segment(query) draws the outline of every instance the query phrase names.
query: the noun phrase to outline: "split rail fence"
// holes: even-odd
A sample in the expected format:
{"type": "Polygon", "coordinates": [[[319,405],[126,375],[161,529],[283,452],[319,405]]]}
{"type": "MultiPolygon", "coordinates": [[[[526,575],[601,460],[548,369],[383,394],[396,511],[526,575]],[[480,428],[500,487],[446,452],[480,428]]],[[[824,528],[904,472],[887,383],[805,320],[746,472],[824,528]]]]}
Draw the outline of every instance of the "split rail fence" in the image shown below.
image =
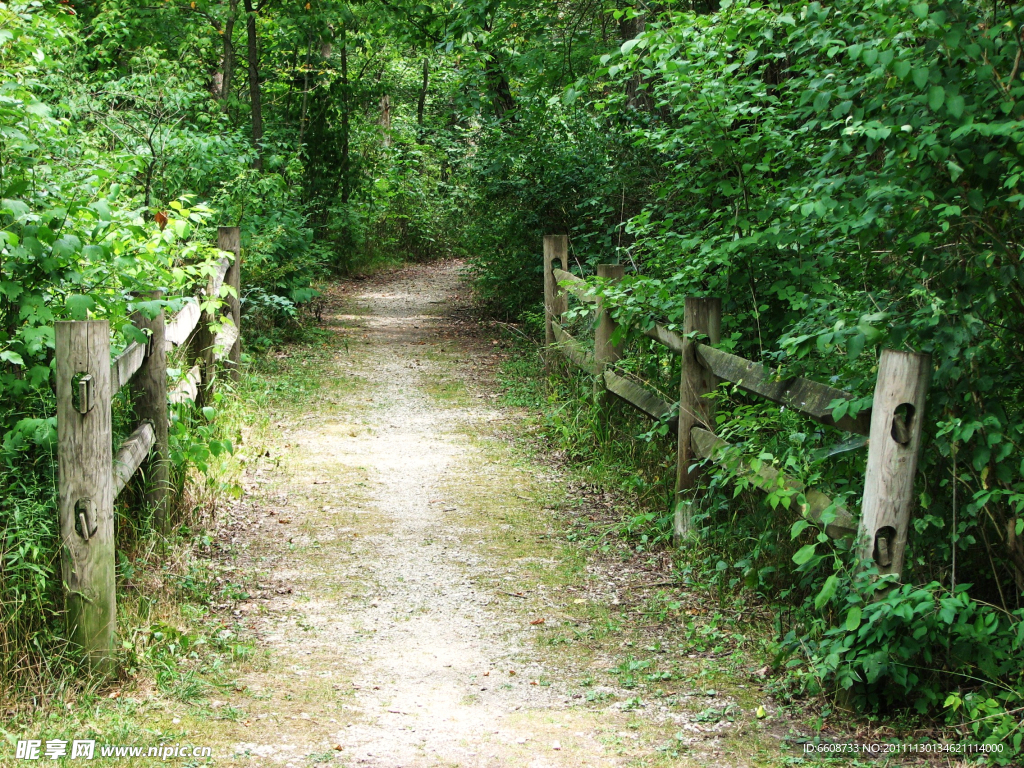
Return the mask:
{"type": "Polygon", "coordinates": [[[190,401],[200,405],[210,402],[218,360],[224,360],[230,377],[237,379],[240,372],[240,239],[238,227],[220,227],[217,246],[234,257],[221,259],[200,295],[189,298],[184,307],[165,323],[163,312],[153,319],[137,313],[132,319],[136,327],[149,333],[147,344],[132,343],[111,361],[109,321],[70,321],[55,323],[58,454],[58,507],[62,544],[62,576],[65,587],[69,637],[83,650],[92,667],[107,668],[112,655],[116,621],[114,501],[140,467],[146,464],[146,502],[152,508],[155,527],[164,536],[171,530],[168,432],[169,404],[190,401]],[[139,425],[113,455],[111,399],[126,385],[131,388],[134,413],[139,425]],[[192,367],[168,392],[167,352],[185,344],[192,367]],[[227,315],[219,318],[201,308],[205,297],[217,297],[225,283],[235,290],[226,300],[227,315]]]}
{"type": "MultiPolygon", "coordinates": [[[[715,348],[720,339],[722,308],[718,298],[685,298],[682,335],[659,325],[642,332],[681,357],[681,376],[677,403],[666,402],[661,394],[634,381],[614,368],[622,353],[621,343],[612,343],[617,324],[586,282],[568,271],[567,236],[544,237],[544,281],[546,344],[594,378],[596,397],[612,394],[655,420],[669,419],[677,434],[675,534],[678,541],[691,534],[691,509],[700,471],[700,460],[723,461],[730,445],[715,434],[712,402],[707,396],[721,380],[800,413],[816,422],[867,437],[868,457],[860,519],[828,497],[769,467],[741,466],[737,471],[753,486],[769,492],[782,488],[805,495],[801,514],[823,526],[826,534],[835,539],[851,539],[862,559],[873,559],[881,574],[901,574],[913,501],[913,487],[921,440],[923,416],[931,369],[930,355],[887,349],[881,353],[871,410],[834,418],[831,403],[856,399],[854,394],[804,378],[778,379],[769,368],[715,348]],[[561,321],[567,310],[567,292],[594,306],[594,348],[569,335],[561,321]]],[[[612,281],[620,280],[624,273],[622,265],[597,265],[597,276],[612,281]]]]}

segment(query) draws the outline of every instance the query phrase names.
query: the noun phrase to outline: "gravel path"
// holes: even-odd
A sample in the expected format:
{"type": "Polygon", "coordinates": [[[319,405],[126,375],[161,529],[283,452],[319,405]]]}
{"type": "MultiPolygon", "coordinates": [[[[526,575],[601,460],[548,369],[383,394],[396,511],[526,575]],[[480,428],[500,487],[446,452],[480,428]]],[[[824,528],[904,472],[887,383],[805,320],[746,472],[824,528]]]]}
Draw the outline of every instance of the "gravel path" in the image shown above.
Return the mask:
{"type": "Polygon", "coordinates": [[[265,668],[246,676],[245,692],[230,704],[246,713],[242,720],[220,724],[213,733],[242,764],[300,766],[312,761],[396,768],[403,766],[609,766],[621,763],[602,746],[602,733],[623,727],[617,714],[597,713],[571,698],[561,670],[548,669],[530,636],[533,629],[513,593],[480,588],[478,576],[502,573],[506,563],[488,561],[479,543],[465,544],[476,528],[460,521],[460,500],[474,485],[465,479],[484,464],[491,483],[505,479],[515,491],[523,468],[492,462],[475,433],[493,433],[504,417],[493,405],[479,360],[493,352],[490,343],[459,331],[470,326],[457,319],[468,303],[459,293],[459,264],[451,263],[364,283],[346,296],[329,298],[330,321],[348,335],[348,351],[332,359],[319,413],[286,415],[275,426],[276,449],[283,452],[277,471],[261,470],[247,476],[248,491],[258,500],[258,522],[246,558],[271,598],[241,606],[268,651],[265,668]]]}

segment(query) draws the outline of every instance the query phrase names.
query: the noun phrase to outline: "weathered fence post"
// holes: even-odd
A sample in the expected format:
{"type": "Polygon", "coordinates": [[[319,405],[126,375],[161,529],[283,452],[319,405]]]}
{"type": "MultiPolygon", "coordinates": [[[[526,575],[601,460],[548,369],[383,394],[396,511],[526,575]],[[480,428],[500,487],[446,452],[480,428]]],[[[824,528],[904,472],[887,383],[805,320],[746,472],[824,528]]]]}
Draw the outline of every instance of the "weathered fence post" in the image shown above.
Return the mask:
{"type": "Polygon", "coordinates": [[[548,347],[555,342],[552,320],[556,317],[561,318],[567,308],[567,302],[564,292],[559,287],[553,273],[556,263],[560,265],[562,270],[568,270],[567,235],[546,235],[544,239],[544,294],[546,341],[548,347]]]}
{"type": "Polygon", "coordinates": [[[239,381],[241,372],[240,295],[240,268],[241,264],[240,249],[240,229],[236,227],[218,227],[218,246],[221,250],[230,252],[234,254],[234,258],[225,276],[225,282],[234,289],[235,295],[227,297],[226,302],[234,326],[239,331],[228,355],[231,377],[233,381],[239,381]]]}
{"type": "MultiPolygon", "coordinates": [[[[167,398],[167,372],[165,338],[165,317],[162,309],[156,317],[150,319],[140,312],[133,313],[132,322],[138,329],[150,331],[145,361],[130,382],[135,413],[139,422],[149,421],[154,428],[155,439],[146,474],[147,488],[146,499],[153,512],[154,527],[162,536],[170,533],[169,506],[170,491],[167,398]]],[[[163,292],[157,291],[147,295],[153,299],[159,299],[163,292]]]]}
{"type": "MultiPolygon", "coordinates": [[[[596,314],[597,322],[595,334],[594,360],[595,366],[594,394],[596,401],[600,404],[605,404],[607,399],[604,377],[604,369],[621,358],[622,350],[622,344],[613,344],[611,340],[617,326],[610,314],[605,308],[603,298],[599,297],[596,306],[596,314]]],[[[597,276],[617,283],[624,275],[624,269],[623,265],[599,264],[597,268],[597,276]]]]}
{"type": "MultiPolygon", "coordinates": [[[[201,313],[200,318],[190,342],[188,359],[197,360],[200,368],[200,383],[196,402],[196,406],[207,406],[212,404],[214,392],[213,383],[216,371],[215,342],[214,324],[218,322],[215,314],[204,309],[201,313]]],[[[210,289],[213,285],[213,278],[210,278],[207,288],[198,297],[201,304],[205,299],[217,297],[210,295],[210,289]]]]}
{"type": "Polygon", "coordinates": [[[914,484],[923,424],[923,417],[931,370],[930,355],[892,350],[883,350],[880,358],[872,409],[867,466],[859,534],[859,553],[862,560],[873,559],[882,575],[901,574],[914,495],[914,484]]]}
{"type": "Polygon", "coordinates": [[[700,298],[686,297],[684,304],[684,330],[679,397],[676,492],[674,532],[677,542],[691,534],[692,499],[687,498],[688,492],[697,484],[698,471],[689,469],[696,460],[691,441],[691,429],[701,424],[713,431],[712,403],[704,396],[716,387],[716,379],[712,372],[706,368],[696,356],[696,343],[687,337],[694,332],[708,336],[712,344],[719,343],[721,327],[721,300],[716,298],[700,298]]]}
{"type": "Polygon", "coordinates": [[[116,618],[112,459],[111,388],[110,368],[111,364],[109,325],[107,321],[63,321],[55,323],[55,339],[58,451],[58,506],[61,542],[62,576],[66,593],[67,622],[70,639],[82,649],[91,666],[100,671],[107,671],[111,660],[116,618]]]}

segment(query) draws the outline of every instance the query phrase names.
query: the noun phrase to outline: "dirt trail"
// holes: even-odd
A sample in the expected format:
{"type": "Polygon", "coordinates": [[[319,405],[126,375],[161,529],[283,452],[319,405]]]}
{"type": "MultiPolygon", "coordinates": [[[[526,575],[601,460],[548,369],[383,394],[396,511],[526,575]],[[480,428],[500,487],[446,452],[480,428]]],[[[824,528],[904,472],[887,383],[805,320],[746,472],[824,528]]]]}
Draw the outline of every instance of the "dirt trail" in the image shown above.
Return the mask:
{"type": "Polygon", "coordinates": [[[516,594],[517,569],[538,574],[558,567],[543,548],[520,553],[512,565],[489,551],[488,529],[510,530],[506,515],[542,516],[543,497],[556,492],[541,468],[515,463],[479,435],[493,435],[504,416],[491,404],[489,388],[475,386],[477,361],[492,351],[488,342],[459,334],[459,266],[453,263],[370,282],[331,302],[332,324],[348,337],[347,350],[333,357],[317,413],[285,413],[275,424],[272,451],[283,451],[277,470],[261,469],[247,475],[248,510],[259,519],[257,532],[246,534],[240,568],[254,569],[265,599],[242,604],[239,609],[268,652],[263,669],[246,675],[238,694],[212,704],[236,715],[195,725],[199,733],[238,764],[299,766],[322,762],[355,766],[606,766],[627,764],[621,742],[634,743],[638,737],[625,731],[625,714],[586,706],[570,692],[567,670],[549,668],[531,636],[540,628],[530,606],[551,607],[543,583],[535,583],[529,606],[516,594]]]}

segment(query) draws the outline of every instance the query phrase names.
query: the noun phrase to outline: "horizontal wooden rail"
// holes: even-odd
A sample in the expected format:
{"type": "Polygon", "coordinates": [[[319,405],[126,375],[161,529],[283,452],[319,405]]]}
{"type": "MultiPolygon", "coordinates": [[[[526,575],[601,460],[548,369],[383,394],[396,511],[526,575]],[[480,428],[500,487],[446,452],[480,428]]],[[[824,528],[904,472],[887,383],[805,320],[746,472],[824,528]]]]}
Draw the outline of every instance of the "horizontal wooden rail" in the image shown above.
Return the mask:
{"type": "Polygon", "coordinates": [[[672,405],[661,398],[659,394],[615,373],[607,368],[603,373],[605,384],[608,390],[656,420],[660,420],[669,416],[673,410],[672,405]]]}
{"type": "Polygon", "coordinates": [[[214,343],[214,359],[219,360],[226,358],[231,352],[233,346],[238,337],[238,329],[230,322],[225,319],[220,332],[216,335],[214,343]]]}
{"type": "Polygon", "coordinates": [[[223,284],[224,280],[231,265],[231,261],[226,258],[222,258],[217,264],[216,268],[211,276],[207,286],[204,292],[208,297],[217,297],[223,284]]]}
{"type": "Polygon", "coordinates": [[[591,374],[595,373],[595,367],[593,353],[562,328],[561,324],[552,320],[551,324],[557,344],[554,348],[584,371],[591,374]]]}
{"type": "MultiPolygon", "coordinates": [[[[799,510],[804,517],[822,526],[822,513],[832,507],[835,513],[834,519],[824,526],[825,533],[833,539],[853,538],[857,532],[857,524],[850,512],[842,507],[837,505],[827,496],[817,491],[807,489],[802,482],[781,473],[773,467],[765,465],[755,472],[747,463],[737,469],[737,475],[747,480],[754,486],[765,492],[772,492],[780,489],[804,494],[806,505],[801,505],[799,510]]],[[[705,429],[695,428],[690,431],[694,451],[697,456],[721,463],[725,449],[729,448],[730,444],[705,429]]]]}
{"type": "Polygon", "coordinates": [[[116,394],[122,387],[126,385],[145,362],[147,347],[132,341],[114,360],[111,364],[111,394],[116,394]]]}
{"type": "MultiPolygon", "coordinates": [[[[701,343],[696,349],[698,360],[720,379],[735,383],[742,389],[793,409],[821,423],[866,436],[869,432],[871,416],[870,409],[861,412],[855,417],[844,416],[834,420],[829,404],[837,399],[850,400],[856,399],[852,394],[809,379],[796,377],[775,381],[771,370],[764,366],[701,343]]],[[[643,333],[682,355],[683,339],[678,334],[659,324],[643,333]]]]}
{"type": "Polygon", "coordinates": [[[833,419],[829,405],[834,399],[853,400],[853,394],[801,377],[795,377],[773,382],[771,370],[764,366],[706,345],[699,345],[696,350],[697,358],[720,379],[734,383],[742,389],[793,409],[821,423],[863,435],[869,435],[871,415],[870,410],[860,412],[855,418],[844,416],[839,419],[833,419]]]}
{"type": "Polygon", "coordinates": [[[168,393],[168,399],[170,403],[179,404],[190,400],[194,402],[198,398],[199,386],[201,379],[201,374],[200,367],[197,365],[191,368],[186,374],[184,378],[176,384],[174,388],[168,393]]]}
{"type": "Polygon", "coordinates": [[[667,329],[661,325],[656,325],[652,328],[644,331],[644,334],[666,346],[677,354],[682,354],[683,348],[683,339],[676,333],[667,329]]]}
{"type": "Polygon", "coordinates": [[[187,341],[200,320],[201,312],[199,302],[194,298],[189,298],[186,303],[167,323],[165,329],[165,341],[174,346],[179,346],[187,341]]]}
{"type": "Polygon", "coordinates": [[[145,422],[138,427],[122,444],[112,463],[113,479],[113,495],[115,499],[121,492],[149,454],[156,440],[155,430],[152,424],[145,422]]]}
{"type": "Polygon", "coordinates": [[[599,297],[589,292],[589,286],[583,279],[564,270],[555,268],[553,272],[556,281],[567,291],[573,293],[579,300],[590,303],[597,303],[599,297]]]}
{"type": "Polygon", "coordinates": [[[567,271],[559,268],[554,268],[552,271],[556,279],[559,283],[584,284],[585,282],[582,278],[567,271]]]}
{"type": "MultiPolygon", "coordinates": [[[[199,300],[194,297],[189,297],[183,307],[167,322],[165,330],[165,340],[175,347],[186,342],[201,319],[201,310],[199,300]]],[[[225,258],[219,261],[214,272],[210,277],[207,287],[200,293],[207,296],[217,296],[232,262],[225,258]]]]}

